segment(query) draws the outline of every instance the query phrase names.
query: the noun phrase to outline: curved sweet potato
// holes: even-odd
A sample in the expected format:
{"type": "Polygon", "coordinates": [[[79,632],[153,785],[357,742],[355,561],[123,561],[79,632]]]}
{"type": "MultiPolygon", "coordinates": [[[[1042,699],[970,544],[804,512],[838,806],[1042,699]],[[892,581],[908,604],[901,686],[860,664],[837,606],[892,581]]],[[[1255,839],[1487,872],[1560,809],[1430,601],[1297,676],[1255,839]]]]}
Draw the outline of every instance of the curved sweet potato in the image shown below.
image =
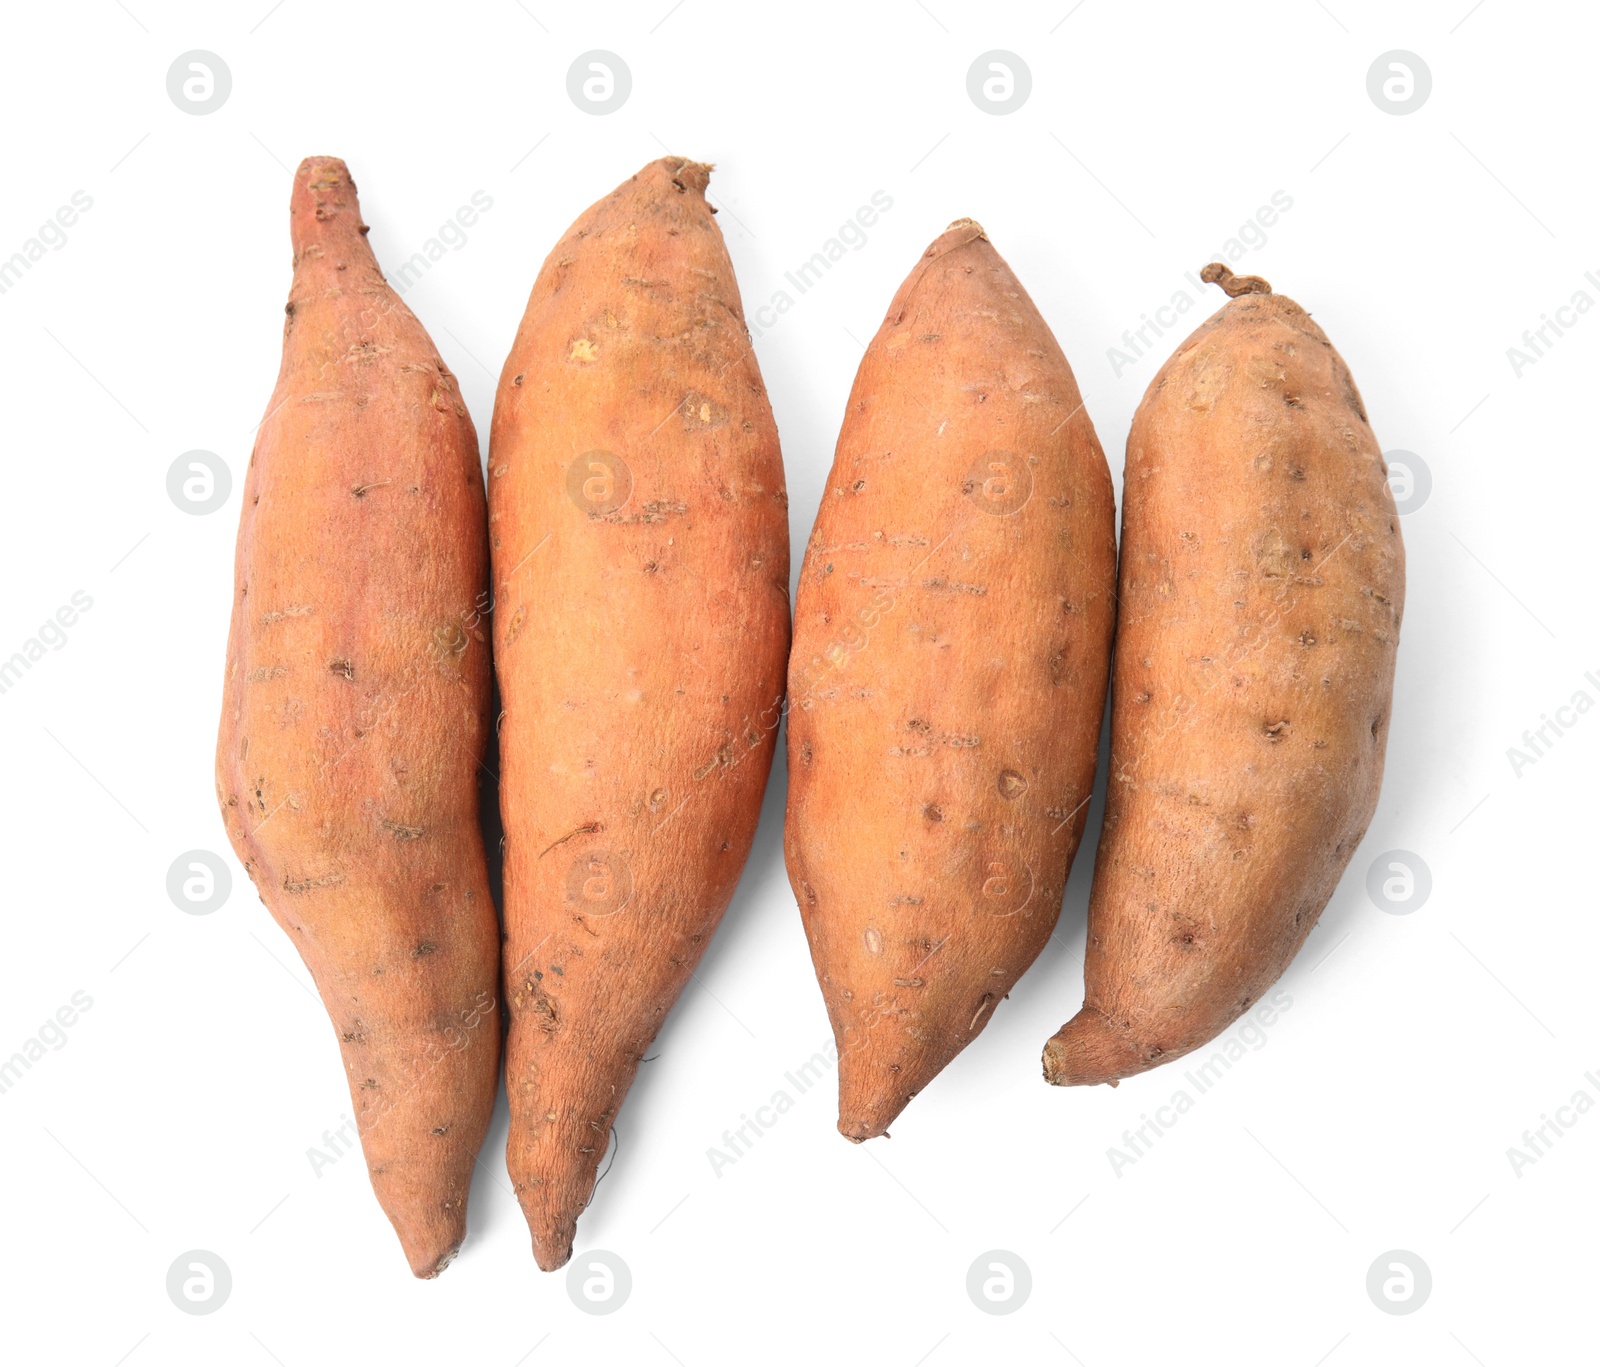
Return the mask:
{"type": "Polygon", "coordinates": [[[476,771],[487,741],[490,689],[485,502],[474,429],[451,376],[421,325],[385,282],[364,235],[354,186],[341,160],[311,157],[296,171],[290,208],[294,266],[280,375],[245,480],[216,776],[219,802],[231,842],[272,914],[299,949],[336,1027],[372,1184],[417,1276],[436,1276],[461,1245],[472,1166],[488,1125],[499,1074],[498,935],[478,821],[476,771]]]}
{"type": "Polygon", "coordinates": [[[1372,817],[1380,786],[1404,589],[1404,551],[1382,455],[1348,368],[1306,311],[1259,280],[1213,265],[1203,275],[1236,296],[1185,340],[1152,381],[1135,415],[1127,446],[1108,806],[1091,895],[1084,1008],[1045,1045],[1045,1077],[1057,1085],[1113,1082],[1178,1057],[1216,1037],[1270,988],[1310,933],[1372,817]]]}
{"type": "Polygon", "coordinates": [[[1021,285],[975,223],[962,219],[935,241],[897,294],[859,369],[800,579],[789,685],[787,864],[840,1053],[840,1133],[857,1142],[882,1133],[909,1101],[987,1024],[993,1009],[1038,955],[1055,924],[1092,788],[1110,658],[1116,549],[1110,473],[1066,358],[1021,285]]]}
{"type": "Polygon", "coordinates": [[[704,195],[710,167],[669,157],[652,163],[577,219],[542,267],[500,381],[491,436],[491,543],[496,586],[495,657],[502,696],[502,805],[506,831],[504,976],[510,1015],[506,1070],[512,1120],[506,1160],[543,1269],[565,1264],[615,1117],[645,1052],[689,978],[731,898],[753,838],[773,752],[789,637],[787,500],[775,425],[744,322],[732,265],[704,195]]]}

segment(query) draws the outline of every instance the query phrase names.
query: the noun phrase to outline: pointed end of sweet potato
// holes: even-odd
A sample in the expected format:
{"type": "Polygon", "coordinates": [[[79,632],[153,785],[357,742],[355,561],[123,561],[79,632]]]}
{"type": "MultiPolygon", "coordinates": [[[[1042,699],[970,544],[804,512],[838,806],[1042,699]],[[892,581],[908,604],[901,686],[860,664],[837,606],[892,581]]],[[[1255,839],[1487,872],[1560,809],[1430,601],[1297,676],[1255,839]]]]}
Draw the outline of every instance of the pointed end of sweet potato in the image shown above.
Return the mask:
{"type": "Polygon", "coordinates": [[[389,1215],[413,1275],[418,1279],[431,1280],[444,1271],[458,1254],[465,1237],[465,1211],[455,1217],[431,1213],[419,1214],[389,1210],[389,1215]]]}
{"type": "Polygon", "coordinates": [[[713,167],[710,163],[700,163],[677,157],[663,158],[659,164],[667,171],[674,188],[703,195],[708,187],[713,167]]]}
{"type": "Polygon", "coordinates": [[[570,1220],[563,1221],[539,1218],[529,1212],[528,1216],[533,1252],[537,1264],[542,1271],[549,1272],[558,1270],[567,1264],[572,1257],[576,1223],[570,1220]]]}
{"type": "Polygon", "coordinates": [[[590,1202],[595,1184],[595,1166],[589,1155],[576,1152],[561,1154],[551,1149],[519,1150],[514,1144],[508,1151],[508,1167],[531,1238],[533,1255],[540,1269],[549,1273],[566,1265],[572,1256],[577,1221],[590,1202]]]}
{"type": "Polygon", "coordinates": [[[1119,1080],[1145,1071],[1151,1065],[1137,1041],[1096,1007],[1086,1005],[1047,1042],[1043,1052],[1044,1079],[1053,1085],[1062,1086],[1106,1084],[1115,1086],[1119,1080]]]}
{"type": "Polygon", "coordinates": [[[888,1137],[888,1128],[910,1102],[921,1082],[909,1087],[899,1082],[900,1074],[887,1074],[881,1060],[874,1059],[871,1048],[842,1052],[839,1063],[839,1117],[837,1127],[840,1134],[857,1144],[876,1137],[888,1137]]]}
{"type": "Polygon", "coordinates": [[[290,207],[291,236],[296,264],[324,255],[339,246],[358,248],[362,257],[371,257],[365,242],[368,226],[362,221],[356,186],[344,161],[336,157],[314,156],[303,160],[295,172],[290,207]]]}

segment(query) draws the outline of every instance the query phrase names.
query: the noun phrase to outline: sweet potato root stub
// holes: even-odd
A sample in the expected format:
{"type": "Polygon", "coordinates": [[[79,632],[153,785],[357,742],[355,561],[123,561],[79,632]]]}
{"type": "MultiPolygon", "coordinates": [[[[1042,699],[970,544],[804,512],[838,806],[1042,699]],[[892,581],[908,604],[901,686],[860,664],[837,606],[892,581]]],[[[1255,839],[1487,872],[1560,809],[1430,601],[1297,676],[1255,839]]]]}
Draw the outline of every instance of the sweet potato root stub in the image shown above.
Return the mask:
{"type": "Polygon", "coordinates": [[[461,1244],[472,1169],[492,1110],[499,1064],[498,935],[478,823],[477,768],[489,736],[490,679],[486,510],[475,433],[454,381],[421,325],[385,282],[366,240],[353,182],[341,160],[311,157],[296,170],[290,206],[294,264],[279,377],[245,479],[216,774],[218,797],[230,839],[266,904],[308,965],[337,1031],[371,1182],[417,1276],[436,1276],[461,1244]]]}
{"type": "Polygon", "coordinates": [[[710,167],[669,157],[653,163],[580,216],[539,272],[497,391],[490,455],[491,542],[496,590],[495,655],[502,696],[502,806],[506,832],[504,976],[510,1015],[506,1077],[512,1119],[506,1160],[543,1269],[565,1264],[617,1113],[646,1051],[699,960],[732,895],[754,834],[779,722],[789,631],[786,493],[775,425],[749,339],[729,256],[704,195],[710,167]]]}
{"type": "Polygon", "coordinates": [[[1155,376],[1136,413],[1127,446],[1108,805],[1091,895],[1084,1009],[1045,1046],[1045,1078],[1057,1084],[1112,1083],[1203,1046],[1259,1000],[1304,943],[1365,831],[1379,794],[1404,590],[1404,551],[1384,463],[1351,374],[1318,325],[1293,301],[1218,265],[1205,272],[1232,300],[1197,329],[1155,376]]]}
{"type": "Polygon", "coordinates": [[[840,1053],[840,1132],[857,1142],[883,1133],[909,1100],[973,1039],[1042,948],[1056,922],[1069,867],[1086,822],[1109,669],[1116,553],[1112,486],[1104,457],[1064,354],[1022,287],[976,224],[963,219],[934,242],[900,290],[861,362],[800,579],[789,684],[787,865],[840,1053]]]}

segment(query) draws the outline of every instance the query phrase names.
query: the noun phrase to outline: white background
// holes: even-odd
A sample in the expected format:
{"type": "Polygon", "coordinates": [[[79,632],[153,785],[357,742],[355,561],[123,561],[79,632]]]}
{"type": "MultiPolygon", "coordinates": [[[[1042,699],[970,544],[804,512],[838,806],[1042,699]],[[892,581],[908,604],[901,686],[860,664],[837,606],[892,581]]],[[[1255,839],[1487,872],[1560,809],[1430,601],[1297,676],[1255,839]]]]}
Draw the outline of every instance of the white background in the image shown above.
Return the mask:
{"type": "Polygon", "coordinates": [[[1600,315],[1587,314],[1519,378],[1506,352],[1597,271],[1593,10],[1484,2],[1183,4],[726,3],[378,5],[86,3],[9,8],[0,88],[8,139],[0,258],[81,190],[94,206],[0,298],[7,417],[0,658],[82,589],[94,607],[0,699],[5,867],[0,1060],[81,990],[94,1004],[0,1099],[5,1198],[0,1335],[8,1361],[81,1364],[612,1363],[918,1362],[1516,1364],[1559,1359],[1591,1345],[1598,1118],[1588,1111],[1519,1176],[1507,1152],[1581,1090],[1600,1100],[1593,882],[1595,713],[1517,775],[1506,750],[1581,688],[1600,701],[1592,565],[1596,433],[1583,406],[1600,358],[1600,315]],[[486,435],[496,375],[541,259],[584,207],[666,151],[717,163],[712,192],[751,314],[877,190],[894,200],[867,238],[756,342],[786,454],[797,568],[860,350],[922,248],[955,216],[978,217],[1032,294],[1071,358],[1117,479],[1130,415],[1159,362],[1220,294],[1118,376],[1107,353],[1280,190],[1294,202],[1242,264],[1314,311],[1356,374],[1384,449],[1416,452],[1433,472],[1432,496],[1403,520],[1410,577],[1385,790],[1368,838],[1283,987],[1293,1007],[1136,1162],[1115,1169],[1108,1151],[1186,1084],[1182,1062],[1112,1088],[1053,1090],[1040,1081],[1041,1044],[1077,1007],[1097,802],[1055,940],[982,1035],[878,1142],[855,1148],[835,1134],[831,1075],[718,1176],[707,1153],[829,1037],[780,855],[781,759],[740,893],[619,1119],[620,1152],[579,1229],[579,1250],[612,1249],[632,1268],[632,1297],[607,1318],[579,1312],[562,1275],[539,1274],[503,1168],[504,1104],[482,1158],[463,1255],[436,1283],[413,1282],[355,1156],[314,1173],[306,1153],[350,1109],[334,1041],[304,970],[227,851],[211,780],[241,475],[278,366],[291,166],[308,153],[348,159],[379,260],[392,269],[480,190],[494,206],[405,296],[431,331],[486,435]],[[225,853],[236,882],[219,912],[187,916],[166,895],[171,861],[196,847],[225,853]],[[236,480],[223,510],[189,516],[166,495],[167,467],[192,448],[219,453],[236,480]],[[192,1248],[226,1260],[234,1290],[213,1315],[180,1314],[164,1290],[168,1265],[192,1248]],[[1009,1317],[982,1314],[964,1291],[969,1265],[994,1248],[1027,1262],[1033,1294],[1009,1317]],[[622,55],[634,88],[618,113],[586,114],[567,96],[567,67],[590,48],[622,55]],[[1416,1314],[1382,1314],[1365,1291],[1368,1266],[1394,1248],[1426,1261],[1434,1290],[1416,1314]],[[218,112],[195,117],[168,99],[166,70],[191,48],[221,55],[234,85],[218,112]],[[1028,103],[999,117],[968,99],[967,68],[991,48],[1017,53],[1033,73],[1028,103]],[[1396,117],[1368,98],[1367,69],[1392,48],[1421,55],[1434,79],[1424,107],[1396,117]],[[1366,895],[1367,867],[1396,848],[1428,865],[1433,892],[1411,915],[1385,915],[1366,895]]]}

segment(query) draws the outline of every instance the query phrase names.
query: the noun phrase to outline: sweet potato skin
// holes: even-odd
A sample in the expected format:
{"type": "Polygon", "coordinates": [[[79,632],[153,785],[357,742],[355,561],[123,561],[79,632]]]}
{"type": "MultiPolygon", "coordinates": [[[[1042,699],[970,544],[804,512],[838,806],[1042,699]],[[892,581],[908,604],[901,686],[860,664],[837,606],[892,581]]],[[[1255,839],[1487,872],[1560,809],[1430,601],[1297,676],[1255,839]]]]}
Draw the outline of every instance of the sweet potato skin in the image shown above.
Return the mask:
{"type": "MultiPolygon", "coordinates": [[[[1091,894],[1084,1009],[1045,1046],[1045,1076],[1057,1085],[1113,1082],[1188,1053],[1221,1033],[1272,986],[1309,934],[1371,819],[1379,793],[1404,592],[1404,551],[1383,457],[1349,370],[1310,315],[1285,296],[1250,292],[1230,301],[1191,335],[1155,376],[1135,415],[1127,446],[1108,805],[1091,894]]],[[[1234,287],[1267,289],[1253,278],[1234,287]]]]}
{"type": "Polygon", "coordinates": [[[339,159],[310,157],[297,169],[290,203],[295,275],[286,312],[282,368],[245,477],[216,772],[217,794],[229,838],[268,908],[299,949],[335,1025],[372,1184],[417,1277],[436,1276],[461,1245],[472,1169],[493,1108],[499,1064],[498,931],[478,822],[477,770],[489,735],[490,681],[485,500],[473,426],[451,376],[421,325],[385,282],[366,240],[353,182],[339,159]]]}
{"type": "Polygon", "coordinates": [[[856,1142],[884,1133],[897,1114],[980,1030],[1050,937],[1087,815],[1109,670],[1116,554],[1113,493],[1107,465],[1066,358],[1031,300],[975,222],[961,220],[932,244],[895,298],[859,369],[800,579],[789,681],[787,863],[840,1055],[839,1132],[856,1142]]]}
{"type": "Polygon", "coordinates": [[[614,1119],[646,1050],[690,977],[729,902],[750,848],[773,755],[789,638],[787,499],[775,425],[744,321],[731,263],[705,196],[710,167],[671,157],[654,162],[578,218],[542,267],[500,381],[491,438],[489,515],[496,594],[495,655],[504,709],[501,728],[505,850],[508,1166],[542,1269],[557,1269],[570,1257],[576,1219],[590,1199],[614,1119]]]}

